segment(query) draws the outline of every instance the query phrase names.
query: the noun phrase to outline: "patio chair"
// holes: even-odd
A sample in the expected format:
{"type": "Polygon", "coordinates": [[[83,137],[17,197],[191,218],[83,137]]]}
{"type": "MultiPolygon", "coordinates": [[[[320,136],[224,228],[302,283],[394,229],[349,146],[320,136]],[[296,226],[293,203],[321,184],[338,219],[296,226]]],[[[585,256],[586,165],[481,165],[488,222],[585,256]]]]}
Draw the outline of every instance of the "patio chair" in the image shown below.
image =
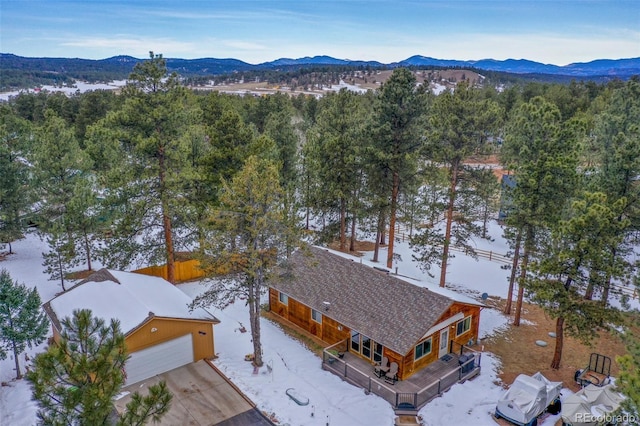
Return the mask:
{"type": "Polygon", "coordinates": [[[397,375],[398,371],[398,365],[396,362],[392,362],[389,370],[385,375],[385,381],[388,383],[393,385],[398,379],[397,375]]]}
{"type": "Polygon", "coordinates": [[[374,375],[375,373],[378,378],[380,378],[389,371],[390,367],[389,366],[388,358],[383,356],[381,362],[377,362],[374,366],[374,375]]]}

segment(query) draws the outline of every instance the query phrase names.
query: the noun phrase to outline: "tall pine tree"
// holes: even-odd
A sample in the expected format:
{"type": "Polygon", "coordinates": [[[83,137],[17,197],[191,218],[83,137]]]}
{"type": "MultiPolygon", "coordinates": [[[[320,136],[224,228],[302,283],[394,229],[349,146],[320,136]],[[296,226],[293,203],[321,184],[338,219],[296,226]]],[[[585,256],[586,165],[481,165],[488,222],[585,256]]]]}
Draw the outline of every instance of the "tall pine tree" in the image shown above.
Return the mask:
{"type": "Polygon", "coordinates": [[[33,174],[34,184],[38,187],[41,198],[38,214],[38,230],[49,243],[50,251],[46,258],[57,258],[55,273],[51,275],[51,279],[60,279],[64,287],[63,277],[66,273],[78,264],[81,258],[91,265],[91,254],[90,245],[97,229],[93,220],[97,200],[93,191],[91,172],[92,163],[88,155],[81,149],[73,131],[66,123],[51,110],[46,110],[45,121],[36,134],[38,142],[32,155],[34,167],[33,174]]]}
{"type": "Polygon", "coordinates": [[[29,180],[29,165],[25,162],[27,147],[27,141],[31,134],[30,126],[28,122],[16,116],[8,106],[2,105],[0,109],[0,244],[8,244],[10,254],[12,250],[11,243],[22,236],[23,227],[22,220],[22,215],[28,211],[34,195],[29,180]]]}
{"type": "Polygon", "coordinates": [[[549,229],[550,225],[557,222],[576,188],[577,178],[577,156],[573,129],[569,126],[564,126],[558,109],[540,97],[536,97],[518,108],[506,128],[505,140],[501,153],[501,162],[514,173],[516,185],[511,192],[511,209],[506,221],[508,226],[516,229],[515,235],[521,232],[523,251],[521,258],[517,300],[514,325],[519,326],[530,257],[536,248],[538,234],[549,229]]]}
{"type": "Polygon", "coordinates": [[[92,153],[108,153],[105,157],[114,162],[101,173],[101,182],[106,188],[106,200],[111,206],[110,216],[113,233],[102,253],[104,263],[114,267],[125,267],[132,262],[158,264],[165,263],[167,267],[167,280],[175,283],[175,259],[176,243],[183,245],[184,241],[176,241],[176,236],[181,234],[176,218],[189,206],[182,194],[189,171],[192,145],[190,127],[199,123],[200,111],[189,92],[180,86],[176,75],[167,75],[166,61],[162,56],[151,53],[151,58],[136,65],[130,77],[130,83],[124,90],[125,101],[121,108],[110,113],[97,127],[92,129],[92,153]]]}
{"type": "Polygon", "coordinates": [[[597,285],[601,288],[604,284],[602,277],[619,278],[623,270],[612,257],[609,247],[618,245],[621,241],[619,227],[627,226],[622,222],[618,222],[617,218],[625,207],[623,199],[611,204],[604,193],[585,193],[582,198],[573,202],[567,218],[552,227],[551,238],[546,248],[538,250],[537,259],[531,263],[531,276],[527,284],[533,301],[537,302],[551,317],[556,319],[556,343],[551,368],[559,369],[562,357],[563,341],[565,332],[588,344],[597,334],[598,328],[621,322],[618,310],[601,302],[584,299],[584,291],[587,286],[593,284],[595,278],[599,277],[597,285]]]}
{"type": "Polygon", "coordinates": [[[41,300],[35,288],[30,290],[24,285],[12,280],[8,272],[2,268],[0,272],[0,359],[6,359],[7,351],[11,351],[15,361],[16,379],[22,378],[19,360],[19,356],[27,347],[31,348],[41,343],[45,340],[49,323],[41,307],[41,300]]]}
{"type": "MultiPolygon", "coordinates": [[[[640,186],[637,178],[640,174],[640,93],[640,81],[632,79],[621,87],[614,90],[601,113],[596,118],[596,125],[593,133],[597,146],[597,159],[589,180],[591,190],[605,192],[611,203],[623,199],[625,207],[617,219],[621,224],[626,223],[627,227],[618,227],[622,240],[620,244],[610,247],[612,257],[625,266],[627,278],[636,275],[638,265],[628,261],[629,255],[638,244],[637,232],[640,228],[640,186]]],[[[600,295],[601,301],[606,304],[610,294],[612,277],[605,277],[606,284],[600,295]]],[[[594,293],[594,289],[591,285],[586,291],[585,296],[590,299],[594,293]]]]}
{"type": "Polygon", "coordinates": [[[258,367],[263,366],[260,320],[261,298],[267,287],[267,281],[274,269],[287,255],[295,240],[291,235],[296,233],[285,220],[277,166],[272,161],[254,156],[250,156],[241,170],[224,188],[219,208],[213,208],[210,225],[211,235],[207,241],[201,266],[208,276],[213,277],[226,276],[221,279],[215,279],[205,293],[195,299],[194,306],[208,306],[212,304],[222,307],[234,302],[239,297],[246,299],[249,307],[250,325],[254,354],[254,364],[258,367]]]}
{"type": "Polygon", "coordinates": [[[467,242],[472,235],[481,235],[482,229],[475,222],[480,216],[476,210],[477,200],[467,195],[471,195],[470,188],[480,186],[482,173],[462,163],[472,155],[481,154],[486,147],[488,138],[497,131],[500,114],[498,106],[494,101],[482,99],[480,91],[463,82],[457,85],[454,91],[441,94],[436,98],[430,111],[426,151],[428,159],[434,167],[446,166],[448,174],[449,187],[447,198],[444,234],[440,235],[435,228],[426,230],[422,236],[414,239],[413,246],[421,247],[418,259],[426,265],[431,263],[435,246],[442,250],[440,262],[441,270],[439,286],[445,286],[450,244],[454,241],[458,245],[463,246],[467,252],[474,254],[473,248],[467,242]]]}
{"type": "Polygon", "coordinates": [[[335,209],[337,213],[339,228],[338,238],[341,250],[347,250],[347,216],[349,212],[355,218],[359,213],[357,209],[363,181],[363,130],[365,123],[364,107],[359,101],[358,95],[344,89],[337,93],[329,94],[319,101],[319,112],[315,124],[308,133],[308,141],[305,147],[307,168],[313,174],[315,206],[323,210],[322,214],[335,209]]]}
{"type": "MultiPolygon", "coordinates": [[[[397,68],[380,89],[374,109],[374,132],[372,136],[371,150],[376,160],[376,173],[381,176],[377,181],[383,183],[389,182],[386,195],[389,199],[389,240],[386,267],[392,268],[399,195],[402,186],[416,179],[417,153],[421,147],[422,141],[420,134],[420,120],[425,112],[426,104],[426,95],[422,86],[417,86],[414,74],[406,68],[397,68]]],[[[382,208],[379,222],[384,222],[385,216],[382,208]]]]}

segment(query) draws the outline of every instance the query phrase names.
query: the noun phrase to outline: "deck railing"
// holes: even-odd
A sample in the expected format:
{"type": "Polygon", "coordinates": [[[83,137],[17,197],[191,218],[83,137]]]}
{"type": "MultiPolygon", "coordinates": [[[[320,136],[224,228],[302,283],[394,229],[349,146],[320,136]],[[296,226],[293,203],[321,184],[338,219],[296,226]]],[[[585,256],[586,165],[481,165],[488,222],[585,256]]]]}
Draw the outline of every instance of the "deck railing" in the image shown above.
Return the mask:
{"type": "Polygon", "coordinates": [[[455,384],[479,374],[480,370],[481,353],[466,347],[461,348],[461,352],[469,357],[456,368],[441,377],[437,380],[416,392],[400,392],[373,378],[370,372],[362,371],[355,365],[348,362],[340,357],[338,349],[347,341],[338,343],[327,348],[323,352],[323,368],[339,376],[350,383],[364,389],[381,397],[391,404],[396,411],[408,414],[417,412],[424,405],[450,388],[455,384]]]}

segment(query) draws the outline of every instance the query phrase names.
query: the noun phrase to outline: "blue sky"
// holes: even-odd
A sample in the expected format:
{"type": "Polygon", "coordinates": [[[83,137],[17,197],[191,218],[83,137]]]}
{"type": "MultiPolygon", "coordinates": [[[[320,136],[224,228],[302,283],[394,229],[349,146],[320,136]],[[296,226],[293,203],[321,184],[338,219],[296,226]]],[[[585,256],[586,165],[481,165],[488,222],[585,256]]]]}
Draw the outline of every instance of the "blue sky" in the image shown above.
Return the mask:
{"type": "Polygon", "coordinates": [[[0,0],[0,52],[35,57],[75,57],[99,59],[122,54],[143,58],[152,50],[167,57],[194,58],[235,58],[254,64],[282,58],[328,55],[338,58],[394,62],[415,55],[464,60],[521,58],[559,65],[603,58],[611,59],[640,57],[640,0],[593,1],[589,0],[429,1],[345,0],[341,1],[303,0],[292,1],[204,0],[197,1],[159,0],[116,1],[0,0]]]}

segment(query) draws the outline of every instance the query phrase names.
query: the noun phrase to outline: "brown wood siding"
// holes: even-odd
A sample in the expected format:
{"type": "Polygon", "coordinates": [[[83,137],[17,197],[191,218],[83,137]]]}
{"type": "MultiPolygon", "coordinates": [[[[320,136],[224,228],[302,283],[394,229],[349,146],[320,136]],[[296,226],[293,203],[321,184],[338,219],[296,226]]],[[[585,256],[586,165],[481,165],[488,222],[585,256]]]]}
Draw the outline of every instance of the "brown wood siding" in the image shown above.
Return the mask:
{"type": "MultiPolygon", "coordinates": [[[[201,278],[204,277],[204,271],[200,268],[200,264],[199,260],[192,259],[188,260],[176,260],[174,263],[174,274],[176,282],[183,282],[201,278]]],[[[133,272],[146,275],[160,277],[166,280],[168,275],[167,269],[167,265],[151,266],[133,271],[133,272]]]]}
{"type": "MultiPolygon", "coordinates": [[[[479,332],[480,306],[478,306],[465,304],[456,302],[449,309],[446,313],[442,315],[438,322],[443,321],[460,312],[463,314],[464,318],[468,316],[472,316],[470,330],[458,337],[456,337],[456,327],[457,323],[452,324],[450,327],[450,339],[461,345],[466,345],[471,340],[477,343],[479,332]]],[[[434,343],[436,339],[434,335],[434,343]]]]}
{"type": "Polygon", "coordinates": [[[126,337],[125,341],[129,352],[135,352],[188,334],[192,335],[193,343],[194,361],[205,359],[213,358],[215,354],[214,347],[214,339],[213,324],[209,322],[202,322],[187,320],[159,318],[153,318],[132,333],[126,337]],[[156,328],[156,331],[151,332],[151,328],[156,328]]]}
{"type": "Polygon", "coordinates": [[[283,304],[279,300],[279,293],[277,290],[270,288],[269,292],[270,306],[271,311],[288,320],[289,320],[288,305],[283,304]]]}
{"type": "Polygon", "coordinates": [[[288,298],[288,318],[291,322],[308,331],[310,331],[311,313],[311,309],[305,305],[299,302],[292,298],[288,298]]]}
{"type": "MultiPolygon", "coordinates": [[[[439,318],[438,323],[445,321],[452,316],[460,312],[464,315],[463,319],[470,315],[472,316],[471,325],[470,330],[458,337],[455,336],[457,322],[449,326],[449,339],[454,341],[459,344],[466,345],[470,339],[477,341],[478,337],[479,329],[480,307],[478,306],[456,302],[439,318]]],[[[403,381],[410,376],[438,359],[440,340],[440,330],[438,330],[431,335],[432,340],[431,353],[423,357],[418,360],[414,360],[414,355],[415,347],[410,350],[405,356],[403,365],[399,376],[403,381]]],[[[420,340],[417,344],[422,342],[427,339],[420,340]]]]}
{"type": "Polygon", "coordinates": [[[322,334],[321,339],[331,345],[343,340],[350,338],[351,329],[341,324],[335,320],[327,316],[323,315],[323,319],[322,334]],[[341,331],[339,327],[343,329],[341,331]]]}
{"type": "Polygon", "coordinates": [[[327,316],[323,314],[322,324],[318,323],[311,318],[311,308],[290,297],[289,297],[287,306],[279,301],[279,292],[271,287],[269,290],[269,307],[272,312],[293,323],[331,345],[345,339],[349,338],[350,334],[350,329],[327,316]]]}
{"type": "MultiPolygon", "coordinates": [[[[420,370],[428,365],[433,362],[437,360],[438,356],[439,340],[440,335],[439,331],[431,335],[432,340],[431,347],[431,352],[418,360],[414,360],[415,354],[415,347],[406,355],[405,360],[407,366],[406,375],[404,378],[407,378],[416,372],[420,370]]],[[[418,343],[422,343],[423,341],[418,343]]]]}
{"type": "Polygon", "coordinates": [[[309,322],[309,331],[314,335],[319,338],[322,338],[323,330],[324,316],[322,316],[322,323],[319,323],[311,318],[309,322]]]}

